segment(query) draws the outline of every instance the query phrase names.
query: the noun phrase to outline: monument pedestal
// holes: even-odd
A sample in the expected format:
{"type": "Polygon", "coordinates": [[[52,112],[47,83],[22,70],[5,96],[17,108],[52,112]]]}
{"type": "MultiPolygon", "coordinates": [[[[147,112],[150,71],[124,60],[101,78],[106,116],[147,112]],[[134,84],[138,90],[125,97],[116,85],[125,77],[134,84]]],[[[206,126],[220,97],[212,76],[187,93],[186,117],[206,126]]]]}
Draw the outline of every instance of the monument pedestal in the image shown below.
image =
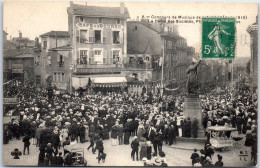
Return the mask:
{"type": "Polygon", "coordinates": [[[193,122],[193,118],[195,115],[198,121],[198,138],[203,138],[204,136],[204,131],[202,125],[202,109],[200,103],[199,97],[198,95],[194,95],[190,94],[185,97],[184,106],[184,110],[183,110],[185,118],[190,117],[192,123],[193,122]]]}

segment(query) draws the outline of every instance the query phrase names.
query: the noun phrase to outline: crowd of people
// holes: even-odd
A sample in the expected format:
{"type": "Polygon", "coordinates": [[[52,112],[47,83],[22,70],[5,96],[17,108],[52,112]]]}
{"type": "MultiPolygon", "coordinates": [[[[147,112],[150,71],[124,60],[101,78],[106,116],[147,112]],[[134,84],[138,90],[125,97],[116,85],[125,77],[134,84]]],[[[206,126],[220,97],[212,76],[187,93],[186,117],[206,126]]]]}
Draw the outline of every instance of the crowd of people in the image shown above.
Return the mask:
{"type": "MultiPolygon", "coordinates": [[[[176,144],[176,137],[192,137],[197,138],[198,124],[196,117],[190,118],[183,116],[184,94],[174,95],[166,95],[162,96],[150,93],[139,95],[135,93],[129,93],[125,92],[117,93],[103,93],[81,94],[77,96],[66,93],[62,93],[49,95],[47,90],[37,88],[32,85],[18,86],[6,85],[4,91],[6,95],[14,95],[20,99],[19,105],[12,107],[6,107],[5,112],[18,117],[11,120],[12,121],[4,126],[4,144],[13,138],[19,139],[24,136],[23,141],[25,145],[23,153],[25,154],[25,149],[29,150],[30,143],[25,139],[31,138],[40,151],[38,166],[52,166],[71,165],[71,161],[68,156],[70,152],[65,148],[73,143],[89,143],[88,151],[90,147],[94,155],[98,150],[98,162],[105,159],[103,140],[111,139],[111,145],[128,145],[132,147],[131,157],[133,161],[143,160],[146,165],[150,165],[151,160],[158,160],[161,156],[160,164],[165,165],[165,154],[163,151],[163,145],[171,145],[176,144]],[[134,141],[130,142],[130,136],[134,137],[134,141]]],[[[238,132],[242,134],[246,134],[246,145],[252,146],[252,155],[256,155],[256,116],[257,100],[252,100],[249,92],[245,90],[240,90],[236,95],[231,95],[227,90],[220,94],[213,91],[204,95],[201,100],[203,111],[203,116],[202,123],[207,137],[207,127],[219,125],[237,128],[238,132]]],[[[201,165],[208,165],[201,161],[200,161],[201,165]]],[[[204,160],[209,160],[206,156],[204,160]]]]}

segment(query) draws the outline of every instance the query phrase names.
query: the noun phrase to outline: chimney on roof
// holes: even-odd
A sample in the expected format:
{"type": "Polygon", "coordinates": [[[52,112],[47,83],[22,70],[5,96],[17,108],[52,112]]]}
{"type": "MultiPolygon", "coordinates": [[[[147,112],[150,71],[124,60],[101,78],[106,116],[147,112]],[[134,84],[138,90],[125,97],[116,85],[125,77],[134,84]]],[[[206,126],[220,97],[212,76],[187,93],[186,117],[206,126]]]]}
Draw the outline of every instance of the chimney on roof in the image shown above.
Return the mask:
{"type": "Polygon", "coordinates": [[[70,9],[73,10],[73,1],[70,1],[70,9]]]}
{"type": "Polygon", "coordinates": [[[124,2],[120,2],[120,14],[123,15],[125,14],[125,6],[124,2]]]}
{"type": "Polygon", "coordinates": [[[38,48],[39,46],[39,38],[37,36],[35,39],[35,47],[38,48]]]}
{"type": "Polygon", "coordinates": [[[22,33],[23,32],[19,31],[19,38],[22,38],[22,33]]]}

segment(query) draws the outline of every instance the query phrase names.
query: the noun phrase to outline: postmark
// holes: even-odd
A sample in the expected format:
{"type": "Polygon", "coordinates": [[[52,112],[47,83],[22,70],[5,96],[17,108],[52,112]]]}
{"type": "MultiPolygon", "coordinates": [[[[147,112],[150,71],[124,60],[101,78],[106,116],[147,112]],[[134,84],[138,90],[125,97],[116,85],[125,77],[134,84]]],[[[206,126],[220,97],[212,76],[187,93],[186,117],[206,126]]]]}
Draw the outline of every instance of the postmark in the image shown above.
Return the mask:
{"type": "Polygon", "coordinates": [[[236,22],[235,18],[202,18],[202,58],[216,58],[233,59],[235,58],[236,34],[236,28],[235,24],[236,22]]]}

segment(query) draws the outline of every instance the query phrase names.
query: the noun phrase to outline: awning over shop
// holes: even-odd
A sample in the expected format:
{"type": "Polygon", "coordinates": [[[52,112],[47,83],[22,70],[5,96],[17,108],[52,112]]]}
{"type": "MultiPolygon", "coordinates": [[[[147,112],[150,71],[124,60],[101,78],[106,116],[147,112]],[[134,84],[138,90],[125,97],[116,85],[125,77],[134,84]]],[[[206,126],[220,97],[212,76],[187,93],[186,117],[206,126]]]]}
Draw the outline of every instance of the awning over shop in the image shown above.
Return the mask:
{"type": "Polygon", "coordinates": [[[122,83],[126,83],[127,81],[125,77],[92,77],[91,79],[92,83],[97,84],[107,84],[122,83]]]}
{"type": "Polygon", "coordinates": [[[92,76],[91,81],[93,84],[92,86],[97,87],[119,87],[125,84],[126,84],[127,81],[125,77],[120,77],[116,76],[118,77],[93,77],[92,76]]]}
{"type": "Polygon", "coordinates": [[[102,76],[104,77],[72,77],[72,85],[76,90],[80,88],[81,86],[84,90],[86,87],[86,86],[90,85],[94,87],[117,87],[121,86],[127,82],[126,78],[121,76],[112,76],[106,77],[102,76]]]}
{"type": "Polygon", "coordinates": [[[77,90],[78,89],[81,87],[84,89],[85,89],[89,82],[89,77],[72,77],[72,86],[75,87],[73,88],[77,90]]]}

